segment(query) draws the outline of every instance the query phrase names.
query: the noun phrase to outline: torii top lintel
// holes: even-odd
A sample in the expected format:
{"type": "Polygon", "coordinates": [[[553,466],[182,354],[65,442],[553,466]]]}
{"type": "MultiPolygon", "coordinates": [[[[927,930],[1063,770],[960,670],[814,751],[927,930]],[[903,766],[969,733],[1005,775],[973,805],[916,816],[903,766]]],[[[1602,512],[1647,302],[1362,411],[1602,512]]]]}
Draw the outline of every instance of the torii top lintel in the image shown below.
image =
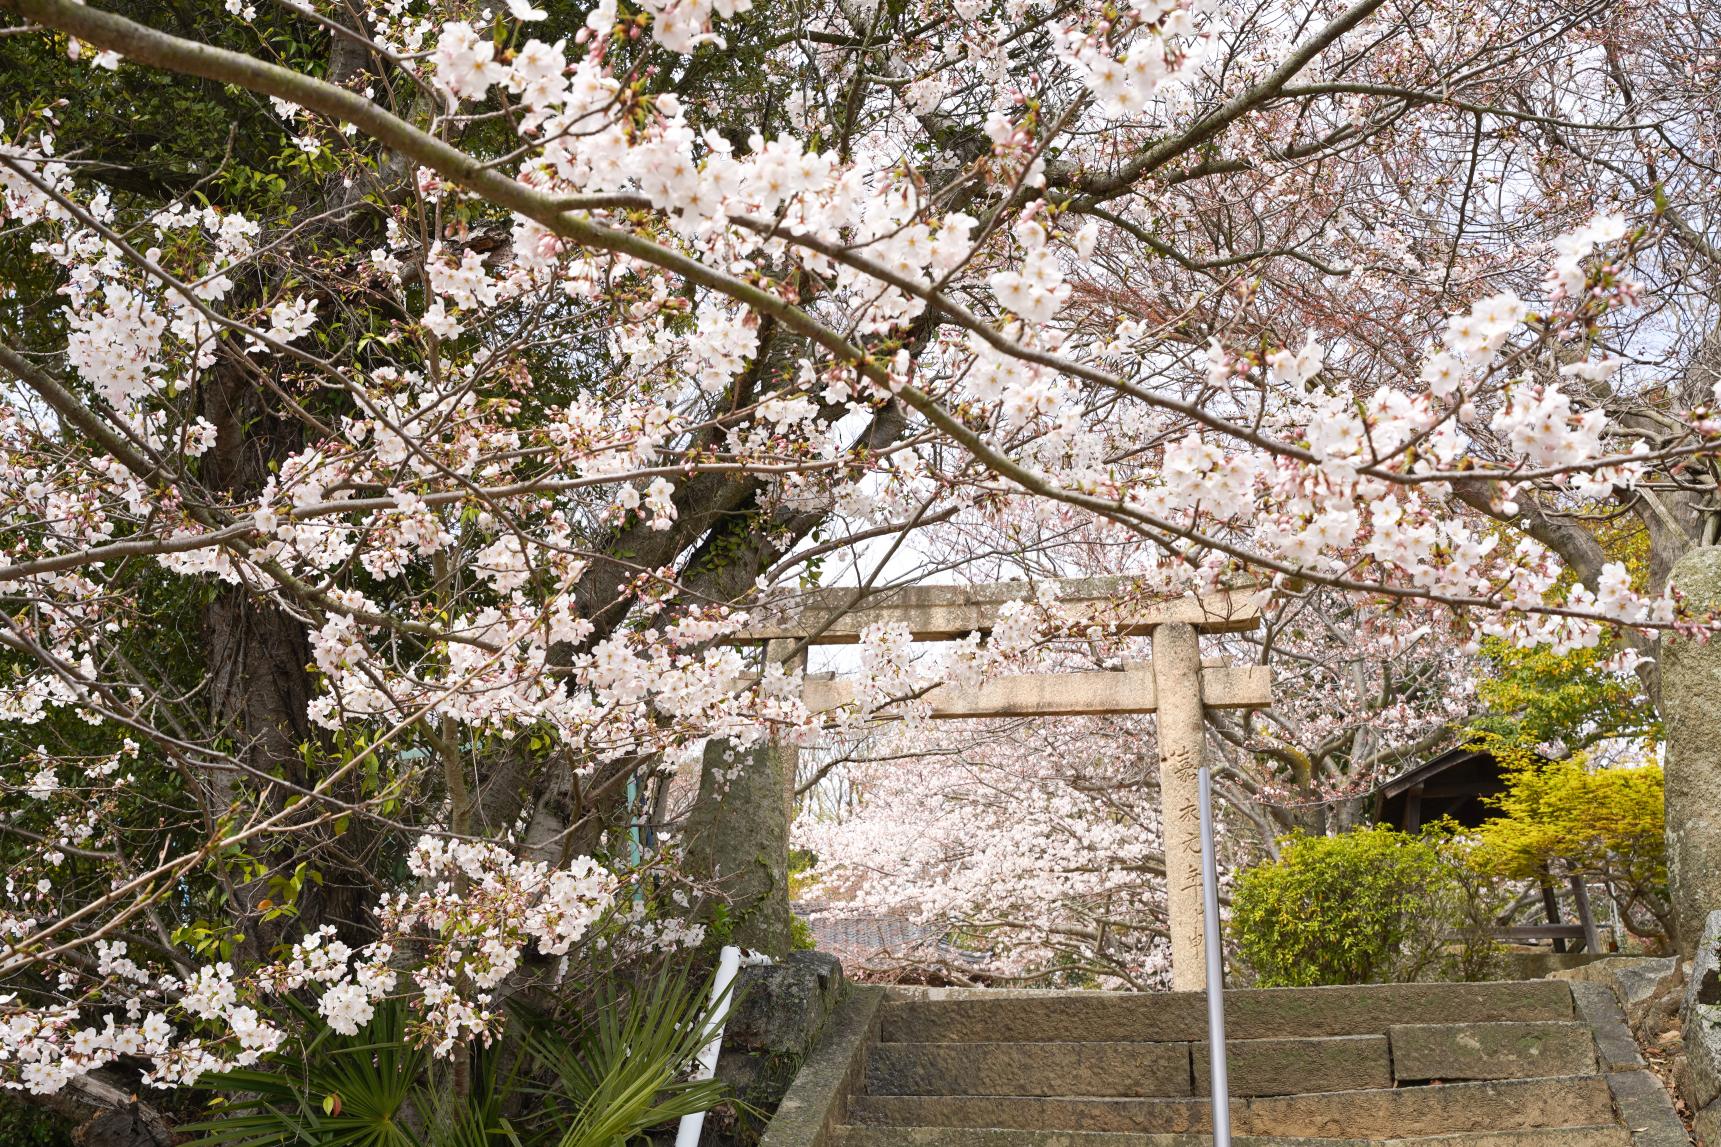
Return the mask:
{"type": "MultiPolygon", "coordinates": [[[[905,624],[916,641],[958,640],[974,632],[988,633],[999,619],[1001,605],[1034,598],[1037,583],[1021,581],[978,585],[911,585],[864,592],[852,587],[829,587],[804,593],[778,606],[758,606],[747,625],[727,639],[728,643],[744,644],[778,640],[804,640],[812,644],[854,644],[866,626],[894,620],[905,624]]],[[[1185,622],[1204,632],[1239,632],[1257,627],[1266,592],[1255,586],[1224,590],[1208,595],[1156,600],[1139,592],[1133,579],[1121,576],[1055,580],[1059,606],[1123,635],[1147,635],[1159,624],[1185,622]]]]}

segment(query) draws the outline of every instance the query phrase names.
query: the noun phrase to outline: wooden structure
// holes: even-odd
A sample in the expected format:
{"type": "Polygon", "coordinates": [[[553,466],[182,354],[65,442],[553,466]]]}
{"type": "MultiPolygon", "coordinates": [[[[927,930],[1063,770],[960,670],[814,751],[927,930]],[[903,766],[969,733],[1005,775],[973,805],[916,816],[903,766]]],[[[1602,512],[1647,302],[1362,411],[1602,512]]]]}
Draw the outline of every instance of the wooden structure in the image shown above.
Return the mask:
{"type": "MultiPolygon", "coordinates": [[[[1242,631],[1258,626],[1264,594],[1256,589],[1228,590],[1211,596],[1156,599],[1137,592],[1128,578],[1062,580],[1055,585],[1057,605],[1077,618],[1117,633],[1152,637],[1152,661],[1106,671],[1022,675],[991,680],[971,688],[947,685],[930,689],[923,698],[935,720],[1151,712],[1157,715],[1161,773],[1161,797],[1174,989],[1199,990],[1204,982],[1198,776],[1204,756],[1203,708],[1257,709],[1271,704],[1270,669],[1202,664],[1197,633],[1242,631]]],[[[911,586],[872,591],[843,587],[820,589],[780,604],[760,606],[730,642],[764,644],[766,657],[805,671],[805,649],[812,644],[855,644],[866,627],[883,621],[902,624],[917,641],[957,640],[974,633],[989,634],[1002,618],[1004,605],[1034,598],[1034,585],[1017,582],[977,586],[911,586]]],[[[853,687],[839,677],[804,677],[803,698],[814,713],[833,710],[853,701],[853,687]]]]}
{"type": "MultiPolygon", "coordinates": [[[[1443,817],[1471,829],[1499,815],[1487,800],[1506,791],[1506,768],[1491,752],[1461,745],[1450,748],[1394,778],[1375,792],[1374,821],[1412,833],[1443,817]]],[[[1550,940],[1555,952],[1564,953],[1572,945],[1596,954],[1602,950],[1586,887],[1581,877],[1571,876],[1567,881],[1579,919],[1573,923],[1563,922],[1552,883],[1545,883],[1542,890],[1545,924],[1504,926],[1494,933],[1501,939],[1515,942],[1550,940]]]]}
{"type": "Polygon", "coordinates": [[[1390,825],[1406,832],[1417,832],[1425,825],[1446,816],[1466,827],[1474,828],[1497,814],[1483,800],[1505,792],[1504,768],[1492,753],[1457,745],[1394,778],[1375,793],[1375,822],[1390,825]]]}

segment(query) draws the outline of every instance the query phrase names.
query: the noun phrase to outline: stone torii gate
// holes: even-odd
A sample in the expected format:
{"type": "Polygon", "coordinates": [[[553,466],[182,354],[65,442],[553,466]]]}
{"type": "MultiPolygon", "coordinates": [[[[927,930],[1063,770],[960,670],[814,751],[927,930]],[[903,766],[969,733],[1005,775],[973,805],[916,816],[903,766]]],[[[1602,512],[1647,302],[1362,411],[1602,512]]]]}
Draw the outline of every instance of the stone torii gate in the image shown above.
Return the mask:
{"type": "MultiPolygon", "coordinates": [[[[1271,676],[1269,667],[1202,664],[1198,633],[1244,631],[1259,625],[1263,592],[1251,588],[1168,600],[1142,600],[1130,594],[1128,578],[1090,578],[1055,582],[1058,605],[1079,620],[1087,616],[1116,634],[1151,637],[1152,659],[1116,670],[1018,675],[991,680],[974,687],[938,686],[924,696],[933,720],[1156,712],[1160,760],[1161,802],[1174,990],[1201,990],[1205,972],[1198,779],[1204,756],[1203,710],[1207,708],[1250,709],[1271,704],[1271,676]]],[[[1034,586],[1024,581],[975,586],[919,585],[868,592],[845,586],[815,590],[779,606],[761,606],[729,644],[764,644],[767,660],[792,660],[804,670],[807,645],[857,643],[864,628],[880,622],[900,622],[917,641],[957,640],[973,633],[990,634],[1005,604],[1032,598],[1034,586]]],[[[839,708],[853,699],[852,685],[838,677],[805,677],[802,696],[813,713],[839,708]]],[[[764,764],[779,776],[791,804],[795,785],[795,749],[775,743],[743,768],[764,764]]],[[[758,888],[757,893],[784,896],[781,915],[786,919],[786,889],[758,888]]],[[[744,844],[756,852],[768,843],[755,837],[744,844]]],[[[716,815],[720,800],[711,800],[706,815],[716,815]]],[[[786,860],[786,831],[779,845],[786,860]]],[[[702,826],[689,824],[691,838],[702,826]]]]}

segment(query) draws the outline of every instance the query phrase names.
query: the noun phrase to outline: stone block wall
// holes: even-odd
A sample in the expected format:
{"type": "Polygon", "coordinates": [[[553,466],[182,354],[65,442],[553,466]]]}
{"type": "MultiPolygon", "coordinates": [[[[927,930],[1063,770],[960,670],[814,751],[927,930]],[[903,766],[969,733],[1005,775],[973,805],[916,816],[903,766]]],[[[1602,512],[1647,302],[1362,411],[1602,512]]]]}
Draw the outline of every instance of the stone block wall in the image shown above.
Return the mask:
{"type": "Polygon", "coordinates": [[[828,953],[796,950],[772,965],[743,968],[737,977],[735,1002],[727,1023],[717,1075],[738,1102],[708,1115],[700,1147],[753,1147],[848,987],[839,961],[828,953]]]}

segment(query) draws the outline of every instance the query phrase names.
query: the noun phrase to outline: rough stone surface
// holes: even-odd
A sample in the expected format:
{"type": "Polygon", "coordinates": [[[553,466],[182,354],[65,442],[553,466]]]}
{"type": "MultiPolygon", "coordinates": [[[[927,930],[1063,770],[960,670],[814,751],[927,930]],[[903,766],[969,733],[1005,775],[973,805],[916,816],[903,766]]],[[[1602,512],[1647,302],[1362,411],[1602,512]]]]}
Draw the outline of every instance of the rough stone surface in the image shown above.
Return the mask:
{"type": "Polygon", "coordinates": [[[1697,1113],[1694,1120],[1701,1138],[1706,1134],[1708,1147],[1721,1147],[1721,909],[1707,915],[1704,929],[1697,945],[1685,986],[1682,1014],[1682,1039],[1687,1068],[1679,1077],[1682,1095],[1689,1107],[1697,1113]]]}
{"type": "Polygon", "coordinates": [[[1389,1028],[1393,1072],[1398,1081],[1510,1079],[1591,1074],[1596,1070],[1595,1043],[1588,1024],[1574,1022],[1540,1023],[1505,1022],[1501,1023],[1395,1025],[1389,1028]]]}
{"type": "Polygon", "coordinates": [[[1202,711],[1200,652],[1195,628],[1184,622],[1156,627],[1151,637],[1156,696],[1156,738],[1158,743],[1162,838],[1167,887],[1166,902],[1171,951],[1173,988],[1182,991],[1200,990],[1204,983],[1203,895],[1200,853],[1198,778],[1205,750],[1206,732],[1202,711]]]}
{"type": "Polygon", "coordinates": [[[1687,1070],[1683,1080],[1686,1086],[1685,1100],[1694,1111],[1721,1102],[1721,1005],[1697,1004],[1687,1014],[1683,1031],[1687,1070]]]}
{"type": "Polygon", "coordinates": [[[1616,994],[1605,984],[1586,982],[1572,982],[1571,988],[1579,1016],[1591,1029],[1602,1070],[1609,1072],[1645,1068],[1645,1063],[1638,1045],[1626,1023],[1625,1016],[1616,994]]]}
{"type": "Polygon", "coordinates": [[[1336,1137],[1402,1137],[1463,1132],[1503,1131],[1604,1124],[1611,1120],[1612,1110],[1606,1086],[1599,1078],[1579,1078],[1489,1082],[1245,1100],[1240,1128],[1244,1133],[1336,1137]]]}
{"type": "MultiPolygon", "coordinates": [[[[1507,1081],[1241,1099],[1232,1103],[1233,1128],[1238,1134],[1328,1138],[1400,1137],[1609,1124],[1614,1118],[1607,1084],[1599,1077],[1507,1081]]],[[[859,1096],[852,1103],[851,1118],[855,1123],[1015,1128],[1053,1131],[1075,1127],[1093,1131],[1130,1132],[1203,1132],[1210,1129],[1210,1109],[1206,1100],[1128,1099],[859,1096]]]]}
{"type": "MultiPolygon", "coordinates": [[[[1398,985],[1227,992],[1234,1143],[1243,1147],[1689,1147],[1667,1093],[1643,1065],[1624,1023],[1614,976],[1599,981],[1398,985]]],[[[837,1014],[761,1147],[1206,1147],[1210,1121],[1203,998],[1194,993],[1136,994],[981,989],[892,988],[859,1027],[837,1014]]]]}
{"type": "Polygon", "coordinates": [[[1553,977],[1556,973],[1569,972],[1604,959],[1615,958],[1606,953],[1556,953],[1545,951],[1509,950],[1501,955],[1503,967],[1509,979],[1524,980],[1553,977]]]}
{"type": "Polygon", "coordinates": [[[734,1006],[728,1018],[725,1033],[725,1050],[783,1053],[803,1056],[809,1051],[824,1023],[844,993],[845,982],[840,962],[827,952],[797,951],[770,965],[743,967],[736,979],[734,1006]]]}
{"type": "Polygon", "coordinates": [[[1677,1010],[1681,980],[1680,960],[1676,957],[1605,961],[1613,976],[1616,993],[1620,996],[1629,1024],[1635,1032],[1643,1032],[1658,1004],[1664,1004],[1668,1019],[1677,1010]]]}
{"type": "Polygon", "coordinates": [[[1721,908],[1708,913],[1703,932],[1697,945],[1685,986],[1684,1009],[1687,1013],[1697,1004],[1721,1004],[1721,908]]]}
{"type": "Polygon", "coordinates": [[[793,1080],[759,1142],[758,1147],[826,1147],[844,1118],[850,1097],[862,1081],[867,1044],[877,1036],[878,1014],[884,990],[868,986],[852,986],[793,1080]]]}
{"type": "Polygon", "coordinates": [[[1625,1012],[1628,1025],[1634,1030],[1638,1029],[1657,999],[1674,986],[1680,974],[1678,958],[1672,957],[1611,957],[1576,968],[1553,973],[1548,978],[1553,979],[1604,984],[1616,994],[1625,1012]]]}
{"type": "Polygon", "coordinates": [[[1130,1097],[1151,1096],[1174,1097],[1191,1095],[1190,1046],[1185,1043],[1084,1043],[882,1044],[870,1050],[867,1065],[867,1093],[878,1095],[991,1095],[1038,1096],[1067,1095],[1130,1097]]]}
{"type": "Polygon", "coordinates": [[[827,953],[795,952],[775,964],[742,968],[735,983],[734,1005],[726,1023],[723,1046],[716,1076],[745,1107],[736,1109],[733,1137],[744,1143],[756,1136],[762,1117],[748,1112],[769,1112],[778,1106],[843,994],[845,985],[840,963],[827,953]]]}
{"type": "MultiPolygon", "coordinates": [[[[1206,1100],[1188,1099],[1025,1097],[912,1097],[858,1095],[851,1105],[850,1120],[862,1124],[890,1125],[893,1132],[901,1126],[927,1126],[1059,1131],[1075,1128],[1097,1132],[1188,1133],[1207,1131],[1209,1106],[1206,1100]]],[[[1233,1105],[1234,1118],[1240,1105],[1233,1105]]]]}
{"type": "Polygon", "coordinates": [[[697,878],[715,884],[728,903],[731,942],[778,958],[789,954],[792,937],[787,875],[789,844],[789,823],[783,793],[786,784],[782,748],[768,741],[746,751],[715,737],[706,746],[698,800],[689,816],[685,832],[687,870],[697,878]]]}
{"type": "Polygon", "coordinates": [[[1700,1147],[1721,1147],[1721,1103],[1714,1103],[1701,1111],[1694,1117],[1694,1129],[1700,1147]]]}
{"type": "MultiPolygon", "coordinates": [[[[1721,641],[1702,642],[1670,635],[1662,639],[1661,662],[1662,713],[1666,735],[1665,798],[1670,889],[1681,954],[1688,956],[1694,951],[1709,911],[1721,903],[1721,800],[1721,737],[1716,736],[1717,714],[1721,714],[1721,641]]],[[[1673,566],[1669,579],[1695,612],[1721,608],[1721,547],[1705,547],[1692,550],[1673,566]]]]}
{"type": "Polygon", "coordinates": [[[1634,1147],[1689,1147],[1689,1137],[1672,1104],[1671,1097],[1655,1075],[1646,1071],[1621,1072],[1608,1075],[1607,1081],[1621,1120],[1632,1131],[1634,1147]]]}
{"type": "MultiPolygon", "coordinates": [[[[896,989],[884,1009],[883,1039],[895,1042],[1104,1041],[1201,1042],[1206,1036],[1206,1003],[1201,993],[1126,993],[977,990],[969,989],[896,989]]],[[[1571,1020],[1575,1014],[1569,985],[1556,980],[1462,984],[1410,984],[1226,991],[1226,1033],[1231,1040],[1381,1034],[1393,1023],[1415,1023],[1571,1020]]]]}
{"type": "MultiPolygon", "coordinates": [[[[1387,1038],[1383,1036],[1345,1036],[1310,1039],[1227,1040],[1229,1090],[1233,1096],[1269,1096],[1393,1087],[1393,1076],[1387,1038]]],[[[1192,1045],[1196,1095],[1211,1095],[1209,1044],[1192,1045]]]]}
{"type": "MultiPolygon", "coordinates": [[[[849,1125],[839,1128],[832,1147],[1210,1147],[1211,1137],[1205,1134],[1138,1134],[1095,1132],[1031,1131],[985,1128],[911,1127],[873,1127],[849,1125]]],[[[1401,1138],[1297,1138],[1245,1135],[1233,1137],[1233,1147],[1632,1147],[1631,1134],[1621,1127],[1595,1126],[1401,1138]]]]}
{"type": "MultiPolygon", "coordinates": [[[[903,624],[917,641],[959,640],[974,632],[989,633],[998,622],[1003,604],[1034,599],[1036,587],[1025,580],[976,584],[921,584],[880,589],[857,603],[855,589],[835,586],[803,592],[750,609],[750,621],[730,640],[740,642],[811,638],[816,644],[855,643],[866,627],[883,622],[903,624]]],[[[1098,613],[1117,635],[1148,636],[1158,625],[1188,623],[1205,633],[1251,630],[1257,624],[1265,596],[1259,589],[1245,587],[1163,601],[1143,600],[1133,590],[1135,579],[1115,576],[1054,580],[1059,605],[1080,615],[1098,613]]]]}

